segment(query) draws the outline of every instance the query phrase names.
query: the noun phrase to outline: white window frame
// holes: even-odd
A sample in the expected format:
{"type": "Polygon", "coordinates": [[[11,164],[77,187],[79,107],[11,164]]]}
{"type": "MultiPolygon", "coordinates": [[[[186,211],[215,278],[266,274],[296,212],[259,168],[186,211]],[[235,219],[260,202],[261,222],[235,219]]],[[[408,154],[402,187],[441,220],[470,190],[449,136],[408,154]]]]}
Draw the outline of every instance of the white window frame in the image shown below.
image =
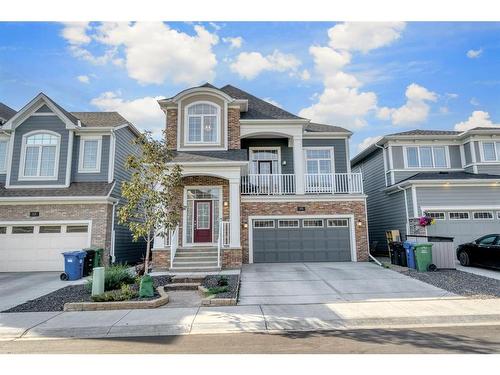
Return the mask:
{"type": "Polygon", "coordinates": [[[403,146],[403,156],[405,169],[417,169],[421,170],[430,169],[434,170],[435,169],[451,169],[450,162],[449,145],[437,145],[417,144],[414,145],[409,145],[403,146]],[[431,148],[432,166],[421,166],[420,149],[421,147],[426,148],[431,148]],[[435,162],[434,149],[437,148],[445,148],[445,158],[446,166],[435,166],[435,162]],[[408,161],[407,152],[408,148],[417,148],[417,154],[418,166],[409,166],[408,161]]]}
{"type": "Polygon", "coordinates": [[[465,211],[450,211],[448,214],[448,216],[449,220],[458,221],[463,221],[470,220],[471,217],[469,212],[465,211]],[[451,215],[453,213],[463,213],[467,214],[467,218],[452,218],[451,215]]]}
{"type": "Polygon", "coordinates": [[[7,167],[9,154],[10,138],[0,137],[0,143],[4,142],[5,144],[6,142],[6,150],[4,163],[3,167],[0,163],[0,174],[5,174],[7,171],[7,167]]]}
{"type": "Polygon", "coordinates": [[[436,220],[440,220],[442,221],[446,220],[446,213],[443,211],[427,211],[426,213],[432,218],[436,220]],[[433,214],[442,214],[442,218],[435,217],[431,216],[433,214]]]}
{"type": "Polygon", "coordinates": [[[22,137],[21,155],[19,165],[18,181],[39,181],[58,180],[60,152],[61,136],[60,134],[52,131],[46,130],[37,130],[24,134],[22,137]],[[38,161],[37,176],[24,176],[25,166],[25,162],[27,146],[26,142],[29,137],[36,135],[37,134],[48,134],[56,137],[57,141],[55,153],[54,175],[50,176],[40,176],[41,162],[41,153],[42,145],[38,146],[40,148],[39,153],[38,161]]]}
{"type": "Polygon", "coordinates": [[[286,229],[291,228],[300,228],[300,221],[297,219],[279,219],[278,222],[278,228],[282,228],[286,229]],[[293,222],[297,224],[293,226],[288,226],[282,225],[282,222],[293,222]]]}
{"type": "Polygon", "coordinates": [[[348,228],[349,226],[349,220],[347,219],[326,219],[327,223],[327,227],[330,228],[348,228]],[[340,221],[345,222],[345,225],[332,225],[329,223],[334,221],[340,221]]]}
{"type": "Polygon", "coordinates": [[[275,227],[275,220],[273,219],[256,219],[258,220],[253,220],[252,224],[253,228],[258,229],[274,229],[275,227]],[[272,224],[272,226],[268,226],[262,227],[255,226],[256,222],[271,222],[272,224]]]}
{"type": "MultiPolygon", "coordinates": [[[[310,160],[327,160],[325,159],[308,159],[307,155],[307,151],[310,150],[326,150],[330,151],[331,170],[330,174],[335,174],[335,162],[334,151],[334,147],[324,147],[318,146],[320,147],[313,146],[315,147],[303,147],[304,169],[304,173],[307,174],[314,175],[314,173],[309,173],[307,170],[307,161],[310,160]]],[[[319,173],[319,162],[318,164],[318,174],[320,175],[325,173],[319,173]]]]}
{"type": "Polygon", "coordinates": [[[478,221],[490,221],[495,219],[495,216],[493,211],[473,211],[472,214],[472,219],[478,221]],[[491,218],[478,218],[474,217],[476,216],[474,215],[478,213],[489,213],[491,216],[491,218]]]}
{"type": "Polygon", "coordinates": [[[324,228],[324,219],[319,219],[321,218],[315,219],[316,218],[312,218],[308,219],[303,219],[302,222],[302,227],[306,229],[323,228],[324,228]],[[305,225],[305,221],[306,223],[308,221],[312,221],[310,222],[319,221],[321,222],[321,226],[311,226],[305,225]]]}
{"type": "MultiPolygon", "coordinates": [[[[213,102],[207,101],[197,101],[187,105],[184,110],[184,143],[187,145],[217,145],[220,143],[221,121],[221,107],[217,104],[213,102]],[[216,116],[216,137],[215,141],[209,142],[203,142],[204,135],[203,128],[203,119],[204,115],[189,115],[188,112],[189,108],[193,106],[200,104],[205,104],[210,105],[216,107],[217,111],[216,116]],[[189,141],[189,117],[201,117],[201,141],[189,141]]],[[[206,116],[212,116],[211,114],[206,116]]]]}
{"type": "Polygon", "coordinates": [[[489,141],[481,141],[480,144],[480,152],[481,162],[486,163],[499,163],[500,161],[500,153],[498,152],[500,143],[499,141],[491,140],[487,140],[489,141]],[[484,144],[487,143],[492,143],[493,145],[495,156],[495,160],[487,160],[485,159],[484,148],[484,144]]]}
{"type": "MultiPolygon", "coordinates": [[[[280,174],[282,173],[281,166],[282,161],[281,160],[281,147],[277,146],[271,146],[269,147],[249,147],[250,156],[249,161],[249,173],[251,172],[250,167],[251,169],[251,163],[254,162],[253,158],[255,154],[255,151],[277,151],[277,159],[278,171],[271,173],[274,174],[280,174]]],[[[269,160],[272,162],[272,159],[269,160]]]]}
{"type": "Polygon", "coordinates": [[[100,173],[101,169],[101,165],[102,143],[102,136],[80,136],[79,151],[78,173],[100,173]],[[97,141],[98,143],[97,147],[96,168],[84,168],[84,159],[83,161],[85,142],[88,141],[97,141]]]}

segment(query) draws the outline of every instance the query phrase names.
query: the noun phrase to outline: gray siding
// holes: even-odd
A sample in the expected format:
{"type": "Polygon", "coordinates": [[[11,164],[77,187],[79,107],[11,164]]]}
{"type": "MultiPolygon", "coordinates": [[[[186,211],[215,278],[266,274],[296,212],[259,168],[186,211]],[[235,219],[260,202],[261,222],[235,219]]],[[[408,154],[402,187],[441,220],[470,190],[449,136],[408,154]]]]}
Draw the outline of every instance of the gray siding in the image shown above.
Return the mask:
{"type": "Polygon", "coordinates": [[[456,145],[451,145],[453,146],[449,146],[450,168],[462,168],[461,156],[460,151],[460,146],[456,145]]]}
{"type": "Polygon", "coordinates": [[[401,146],[394,146],[390,148],[392,148],[393,164],[393,169],[403,169],[405,168],[404,164],[403,147],[401,146]]]}
{"type": "Polygon", "coordinates": [[[43,105],[35,112],[40,113],[50,113],[52,112],[50,108],[45,104],[43,105]]]}
{"type": "Polygon", "coordinates": [[[480,162],[481,160],[480,150],[480,146],[479,142],[475,141],[473,142],[476,155],[476,162],[480,162]]]}
{"type": "Polygon", "coordinates": [[[406,201],[408,212],[408,217],[416,217],[414,216],[413,207],[413,194],[411,189],[406,189],[406,201]]]}
{"type": "Polygon", "coordinates": [[[139,154],[139,148],[131,143],[135,136],[128,128],[123,128],[116,131],[115,157],[114,174],[115,186],[112,192],[112,196],[119,199],[116,209],[114,231],[115,229],[115,263],[134,263],[139,261],[144,257],[146,249],[146,244],[142,239],[137,242],[133,242],[131,233],[127,227],[119,224],[116,216],[118,209],[125,202],[121,196],[121,185],[123,181],[129,180],[131,176],[131,172],[125,169],[125,161],[130,153],[139,154]]]}
{"type": "Polygon", "coordinates": [[[303,139],[303,147],[334,147],[334,151],[335,173],[348,173],[347,164],[349,162],[347,159],[346,139],[303,139]]]}
{"type": "Polygon", "coordinates": [[[5,184],[6,180],[6,174],[0,174],[0,182],[1,184],[5,184]]]}
{"type": "Polygon", "coordinates": [[[467,165],[472,163],[472,159],[470,147],[470,142],[468,142],[464,144],[464,148],[465,164],[467,165]]]}
{"type": "Polygon", "coordinates": [[[422,207],[437,206],[468,206],[473,205],[492,206],[496,206],[500,205],[500,186],[471,186],[469,187],[463,186],[457,187],[416,187],[417,197],[417,204],[420,212],[422,207]]]}
{"type": "Polygon", "coordinates": [[[478,173],[485,173],[489,174],[500,175],[500,164],[492,164],[490,165],[478,165],[478,173]]]}
{"type": "Polygon", "coordinates": [[[281,159],[281,172],[284,174],[293,174],[294,172],[293,147],[288,147],[288,139],[280,138],[276,139],[241,139],[241,149],[248,149],[251,147],[280,147],[281,159]],[[283,161],[286,161],[286,165],[283,165],[283,161]]]}
{"type": "Polygon", "coordinates": [[[72,171],[72,182],[78,182],[101,181],[107,181],[108,177],[109,161],[110,136],[106,135],[107,136],[102,136],[101,159],[100,173],[78,173],[79,157],[81,136],[75,136],[73,143],[72,171]]]}
{"type": "MultiPolygon", "coordinates": [[[[397,183],[408,178],[413,176],[418,173],[420,173],[417,171],[401,171],[397,172],[394,172],[394,179],[395,183],[397,183]]],[[[436,171],[438,171],[437,168],[436,171]]]]}
{"type": "Polygon", "coordinates": [[[13,185],[64,185],[66,177],[66,171],[68,151],[68,145],[69,133],[64,124],[57,116],[31,116],[16,128],[14,141],[12,163],[10,179],[10,183],[13,185]],[[61,135],[58,175],[58,180],[18,181],[22,143],[23,135],[35,130],[49,130],[57,133],[61,135]]]}
{"type": "Polygon", "coordinates": [[[370,244],[377,240],[377,249],[382,250],[387,249],[385,234],[385,230],[399,229],[402,236],[406,236],[406,226],[407,220],[404,196],[403,192],[399,192],[389,195],[381,190],[385,188],[384,175],[384,168],[382,151],[378,150],[373,153],[360,164],[363,175],[364,191],[367,196],[367,206],[369,237],[370,244]]]}

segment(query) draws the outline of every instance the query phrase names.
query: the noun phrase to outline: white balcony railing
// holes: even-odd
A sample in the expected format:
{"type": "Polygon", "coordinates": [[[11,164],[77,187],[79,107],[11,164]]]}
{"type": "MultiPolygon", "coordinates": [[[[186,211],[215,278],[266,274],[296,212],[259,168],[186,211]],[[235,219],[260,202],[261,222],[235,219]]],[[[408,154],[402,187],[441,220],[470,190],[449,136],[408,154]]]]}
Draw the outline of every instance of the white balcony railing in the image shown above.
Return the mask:
{"type": "MultiPolygon", "coordinates": [[[[304,188],[306,194],[363,194],[362,173],[334,173],[332,174],[304,174],[304,188]]],[[[253,174],[251,175],[242,176],[241,181],[241,193],[244,195],[288,195],[296,193],[296,177],[292,174],[253,174]]]]}
{"type": "Polygon", "coordinates": [[[242,176],[241,181],[241,193],[251,195],[280,195],[295,194],[295,174],[249,174],[251,175],[242,176]]]}
{"type": "Polygon", "coordinates": [[[221,260],[221,249],[225,247],[228,247],[230,243],[230,222],[228,221],[220,221],[219,227],[218,246],[218,255],[217,253],[218,268],[221,268],[222,261],[221,260]]]}

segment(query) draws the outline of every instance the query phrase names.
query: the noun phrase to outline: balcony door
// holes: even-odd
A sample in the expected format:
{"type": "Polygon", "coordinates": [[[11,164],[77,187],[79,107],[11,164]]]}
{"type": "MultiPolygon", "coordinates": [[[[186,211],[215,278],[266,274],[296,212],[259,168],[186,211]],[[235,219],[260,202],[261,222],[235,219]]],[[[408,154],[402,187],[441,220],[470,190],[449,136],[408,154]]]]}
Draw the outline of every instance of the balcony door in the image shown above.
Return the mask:
{"type": "Polygon", "coordinates": [[[250,148],[250,153],[249,182],[252,186],[252,188],[262,194],[267,194],[279,189],[280,181],[280,147],[256,147],[254,148],[250,148]]]}

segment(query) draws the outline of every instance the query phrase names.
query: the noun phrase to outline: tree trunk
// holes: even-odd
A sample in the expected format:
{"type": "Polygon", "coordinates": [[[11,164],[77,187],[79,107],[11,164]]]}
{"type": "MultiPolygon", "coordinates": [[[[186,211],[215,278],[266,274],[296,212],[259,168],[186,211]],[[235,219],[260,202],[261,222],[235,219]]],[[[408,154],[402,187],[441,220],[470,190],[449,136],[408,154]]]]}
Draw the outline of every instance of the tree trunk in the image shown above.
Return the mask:
{"type": "Polygon", "coordinates": [[[151,246],[151,236],[152,235],[148,234],[147,241],[147,248],[145,260],[144,267],[144,273],[145,275],[148,274],[149,268],[150,248],[151,246]]]}

